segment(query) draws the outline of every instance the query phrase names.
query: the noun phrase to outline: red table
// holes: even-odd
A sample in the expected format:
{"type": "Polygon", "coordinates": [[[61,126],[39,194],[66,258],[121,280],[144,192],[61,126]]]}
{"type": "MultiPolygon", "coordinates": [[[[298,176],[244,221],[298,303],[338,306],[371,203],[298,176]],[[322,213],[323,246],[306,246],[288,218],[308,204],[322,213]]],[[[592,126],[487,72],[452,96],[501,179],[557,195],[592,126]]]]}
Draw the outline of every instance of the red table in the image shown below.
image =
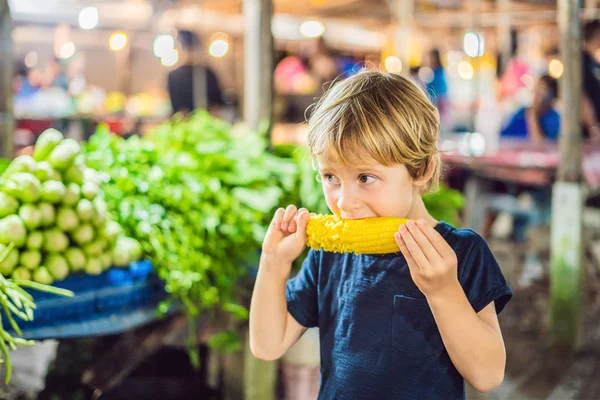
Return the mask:
{"type": "MultiPolygon", "coordinates": [[[[481,201],[481,195],[485,193],[490,180],[510,182],[533,186],[551,186],[554,182],[556,174],[560,161],[560,155],[558,145],[554,143],[549,143],[541,145],[533,145],[529,142],[508,140],[501,141],[497,152],[480,156],[465,155],[458,150],[459,142],[447,141],[444,146],[447,150],[442,150],[442,161],[451,168],[469,171],[469,176],[465,188],[466,201],[465,208],[465,225],[470,228],[477,229],[472,212],[478,200],[481,201]],[[455,142],[455,149],[451,148],[455,142]]],[[[582,173],[584,182],[592,192],[600,191],[600,143],[584,143],[582,150],[582,173]]]]}

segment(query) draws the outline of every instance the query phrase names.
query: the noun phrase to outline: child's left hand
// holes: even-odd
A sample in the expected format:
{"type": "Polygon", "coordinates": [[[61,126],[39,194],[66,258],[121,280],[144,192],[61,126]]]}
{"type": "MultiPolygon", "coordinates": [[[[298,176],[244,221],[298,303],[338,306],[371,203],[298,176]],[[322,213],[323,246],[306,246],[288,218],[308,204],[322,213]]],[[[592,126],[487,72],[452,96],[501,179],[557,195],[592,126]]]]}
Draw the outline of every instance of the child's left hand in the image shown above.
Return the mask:
{"type": "Polygon", "coordinates": [[[443,290],[459,284],[457,274],[457,257],[453,250],[437,231],[423,220],[416,221],[411,220],[405,225],[401,225],[398,231],[395,235],[395,239],[407,261],[412,278],[419,289],[426,297],[443,292],[443,290]]]}

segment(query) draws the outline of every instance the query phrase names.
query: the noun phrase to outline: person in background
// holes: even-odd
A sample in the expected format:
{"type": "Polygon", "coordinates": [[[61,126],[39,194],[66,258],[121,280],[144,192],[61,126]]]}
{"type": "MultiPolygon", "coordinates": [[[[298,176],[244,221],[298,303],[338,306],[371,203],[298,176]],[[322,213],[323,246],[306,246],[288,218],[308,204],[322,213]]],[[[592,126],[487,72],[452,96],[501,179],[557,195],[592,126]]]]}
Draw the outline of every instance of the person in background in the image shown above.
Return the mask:
{"type": "Polygon", "coordinates": [[[532,106],[528,107],[524,107],[518,110],[511,118],[507,125],[501,130],[501,137],[522,138],[529,138],[532,142],[537,144],[542,143],[546,140],[557,140],[560,128],[560,115],[554,108],[554,103],[558,95],[558,85],[557,80],[548,75],[543,75],[534,87],[532,106]]]}
{"type": "Polygon", "coordinates": [[[584,45],[582,57],[583,77],[583,83],[582,88],[584,93],[582,97],[582,120],[584,137],[588,137],[596,140],[600,139],[600,63],[598,59],[600,56],[600,20],[595,20],[586,24],[583,29],[584,45]]]}
{"type": "Polygon", "coordinates": [[[431,100],[438,109],[441,115],[443,113],[447,101],[448,91],[447,82],[444,68],[441,61],[440,53],[438,49],[432,49],[428,55],[428,65],[434,73],[431,81],[426,83],[426,89],[431,99],[431,100]]]}
{"type": "Polygon", "coordinates": [[[201,46],[200,41],[193,32],[184,30],[179,32],[178,39],[181,49],[181,66],[170,72],[168,76],[168,89],[174,115],[177,112],[188,113],[204,105],[213,114],[218,114],[219,108],[224,105],[222,91],[217,77],[213,70],[208,66],[197,62],[197,57],[195,57],[195,50],[201,46]],[[204,94],[206,99],[199,98],[204,94]]]}
{"type": "Polygon", "coordinates": [[[414,83],[418,86],[423,89],[425,89],[425,86],[419,76],[419,69],[422,67],[419,65],[415,66],[411,66],[409,72],[409,77],[413,83],[414,83]]]}
{"type": "Polygon", "coordinates": [[[429,82],[423,82],[426,90],[432,102],[438,110],[440,117],[442,136],[447,129],[447,128],[452,125],[451,117],[451,113],[448,95],[448,89],[446,76],[444,67],[442,65],[440,53],[438,49],[432,49],[427,55],[425,65],[432,69],[433,73],[429,82]]]}

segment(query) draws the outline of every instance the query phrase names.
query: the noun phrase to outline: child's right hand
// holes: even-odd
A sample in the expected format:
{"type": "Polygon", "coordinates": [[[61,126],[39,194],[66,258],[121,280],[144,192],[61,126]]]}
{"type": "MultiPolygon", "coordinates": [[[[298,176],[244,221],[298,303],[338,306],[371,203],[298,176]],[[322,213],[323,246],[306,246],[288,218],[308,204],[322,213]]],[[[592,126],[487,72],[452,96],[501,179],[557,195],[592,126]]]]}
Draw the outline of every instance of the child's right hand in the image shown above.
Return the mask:
{"type": "Polygon", "coordinates": [[[263,255],[281,265],[290,265],[301,254],[305,247],[307,238],[306,229],[310,216],[309,212],[304,208],[298,209],[293,205],[289,205],[286,209],[280,208],[276,211],[273,219],[269,227],[262,245],[263,255]]]}

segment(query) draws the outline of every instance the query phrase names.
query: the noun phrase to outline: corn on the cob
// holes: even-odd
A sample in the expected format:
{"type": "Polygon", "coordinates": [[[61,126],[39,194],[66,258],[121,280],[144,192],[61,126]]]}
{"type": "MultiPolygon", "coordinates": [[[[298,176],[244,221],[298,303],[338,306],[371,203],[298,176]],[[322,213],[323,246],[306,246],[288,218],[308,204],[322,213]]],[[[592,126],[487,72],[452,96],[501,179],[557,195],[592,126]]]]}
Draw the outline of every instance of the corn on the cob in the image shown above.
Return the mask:
{"type": "Polygon", "coordinates": [[[408,220],[403,218],[387,217],[382,217],[351,220],[345,220],[335,215],[317,215],[311,217],[307,226],[307,245],[313,249],[341,253],[351,252],[357,254],[383,254],[399,252],[399,248],[394,238],[394,234],[401,224],[405,224],[408,220]]]}

